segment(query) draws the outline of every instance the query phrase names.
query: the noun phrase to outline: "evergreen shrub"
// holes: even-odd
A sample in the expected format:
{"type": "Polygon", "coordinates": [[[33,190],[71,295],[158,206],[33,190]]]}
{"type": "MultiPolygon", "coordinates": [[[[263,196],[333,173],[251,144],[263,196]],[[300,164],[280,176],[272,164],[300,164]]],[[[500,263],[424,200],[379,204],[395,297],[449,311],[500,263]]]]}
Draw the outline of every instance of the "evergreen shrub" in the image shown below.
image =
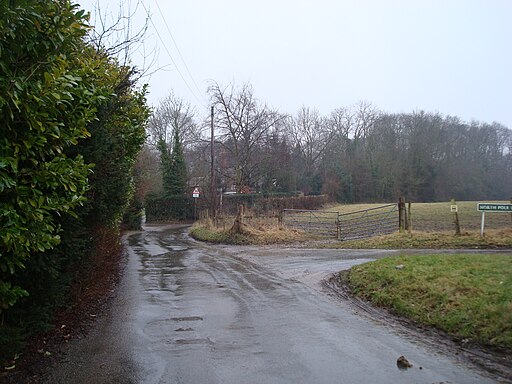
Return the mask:
{"type": "Polygon", "coordinates": [[[194,198],[190,196],[180,195],[148,195],[145,200],[145,206],[146,220],[147,222],[164,221],[188,221],[194,219],[194,198]]]}

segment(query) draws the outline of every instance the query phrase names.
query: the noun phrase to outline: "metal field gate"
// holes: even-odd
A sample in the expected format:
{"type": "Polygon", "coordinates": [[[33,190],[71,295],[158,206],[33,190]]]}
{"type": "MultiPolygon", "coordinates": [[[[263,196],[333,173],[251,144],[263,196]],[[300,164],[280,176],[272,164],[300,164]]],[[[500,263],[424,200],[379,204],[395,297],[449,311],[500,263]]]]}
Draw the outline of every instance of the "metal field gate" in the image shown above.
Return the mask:
{"type": "Polygon", "coordinates": [[[285,209],[283,211],[283,224],[288,227],[319,235],[333,237],[338,237],[338,225],[337,227],[339,212],[335,212],[315,210],[307,210],[285,209]]]}
{"type": "Polygon", "coordinates": [[[339,240],[348,240],[365,238],[393,233],[399,229],[399,225],[398,204],[391,204],[382,206],[343,214],[338,215],[339,240]]]}
{"type": "Polygon", "coordinates": [[[365,238],[392,233],[399,229],[399,209],[397,204],[391,204],[363,210],[340,214],[339,212],[314,210],[299,210],[287,209],[283,210],[283,224],[288,227],[298,229],[310,233],[325,236],[334,237],[340,240],[348,240],[365,238]]]}

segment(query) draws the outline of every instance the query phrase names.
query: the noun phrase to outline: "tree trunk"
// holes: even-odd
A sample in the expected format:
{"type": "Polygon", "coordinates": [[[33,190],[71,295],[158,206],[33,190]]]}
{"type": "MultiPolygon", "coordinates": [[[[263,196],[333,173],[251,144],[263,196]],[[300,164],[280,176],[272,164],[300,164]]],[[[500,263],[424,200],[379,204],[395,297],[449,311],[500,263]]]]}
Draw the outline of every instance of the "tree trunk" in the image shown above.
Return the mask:
{"type": "Polygon", "coordinates": [[[247,226],[243,223],[244,211],[244,207],[245,206],[241,205],[238,208],[238,212],[233,225],[230,231],[231,234],[241,234],[245,232],[245,227],[247,226]]]}

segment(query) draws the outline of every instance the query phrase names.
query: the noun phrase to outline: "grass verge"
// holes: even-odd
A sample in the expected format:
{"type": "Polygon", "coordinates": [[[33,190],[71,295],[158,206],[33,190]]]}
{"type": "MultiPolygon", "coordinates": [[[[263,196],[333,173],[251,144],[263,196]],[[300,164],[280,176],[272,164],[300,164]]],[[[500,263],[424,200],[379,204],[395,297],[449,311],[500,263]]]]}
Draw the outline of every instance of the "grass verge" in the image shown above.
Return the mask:
{"type": "Polygon", "coordinates": [[[483,238],[478,232],[466,232],[459,236],[455,236],[453,233],[441,232],[428,232],[396,233],[390,235],[373,237],[365,239],[321,244],[319,246],[325,248],[371,249],[437,249],[450,248],[454,249],[461,248],[486,249],[507,249],[512,248],[512,230],[503,229],[501,230],[489,230],[483,238]]]}
{"type": "Polygon", "coordinates": [[[232,233],[229,228],[223,227],[215,227],[211,222],[205,221],[200,222],[196,222],[192,227],[190,231],[190,235],[197,240],[214,243],[238,245],[255,245],[278,244],[286,244],[313,240],[315,238],[301,231],[294,230],[281,227],[275,224],[270,224],[269,222],[261,223],[254,222],[246,226],[243,233],[232,233]]]}
{"type": "Polygon", "coordinates": [[[278,225],[277,219],[263,217],[246,219],[247,229],[243,234],[233,234],[229,231],[235,218],[228,217],[216,227],[208,220],[197,222],[192,226],[191,235],[198,240],[216,243],[241,245],[288,244],[302,242],[308,242],[308,246],[315,248],[373,249],[459,249],[463,248],[484,249],[512,249],[512,229],[500,229],[488,230],[483,238],[478,231],[466,232],[459,236],[455,236],[452,232],[432,232],[414,231],[410,233],[395,233],[390,235],[374,237],[360,240],[344,241],[337,241],[333,238],[321,237],[278,225]]]}
{"type": "Polygon", "coordinates": [[[348,283],[355,294],[368,300],[375,305],[387,308],[393,312],[408,317],[414,321],[436,327],[458,338],[512,351],[512,255],[440,254],[442,255],[398,256],[382,259],[354,267],[348,273],[348,283]]]}

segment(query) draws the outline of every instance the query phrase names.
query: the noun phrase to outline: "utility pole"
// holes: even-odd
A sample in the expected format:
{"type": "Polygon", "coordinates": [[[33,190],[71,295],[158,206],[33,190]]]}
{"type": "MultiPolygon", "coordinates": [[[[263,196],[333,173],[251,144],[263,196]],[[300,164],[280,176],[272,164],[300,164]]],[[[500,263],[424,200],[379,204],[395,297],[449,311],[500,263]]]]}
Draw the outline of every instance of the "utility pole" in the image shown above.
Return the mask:
{"type": "Polygon", "coordinates": [[[215,176],[214,161],[214,106],[211,106],[211,162],[210,185],[210,216],[213,221],[215,220],[216,212],[215,206],[216,202],[216,198],[215,194],[216,190],[215,176]]]}

